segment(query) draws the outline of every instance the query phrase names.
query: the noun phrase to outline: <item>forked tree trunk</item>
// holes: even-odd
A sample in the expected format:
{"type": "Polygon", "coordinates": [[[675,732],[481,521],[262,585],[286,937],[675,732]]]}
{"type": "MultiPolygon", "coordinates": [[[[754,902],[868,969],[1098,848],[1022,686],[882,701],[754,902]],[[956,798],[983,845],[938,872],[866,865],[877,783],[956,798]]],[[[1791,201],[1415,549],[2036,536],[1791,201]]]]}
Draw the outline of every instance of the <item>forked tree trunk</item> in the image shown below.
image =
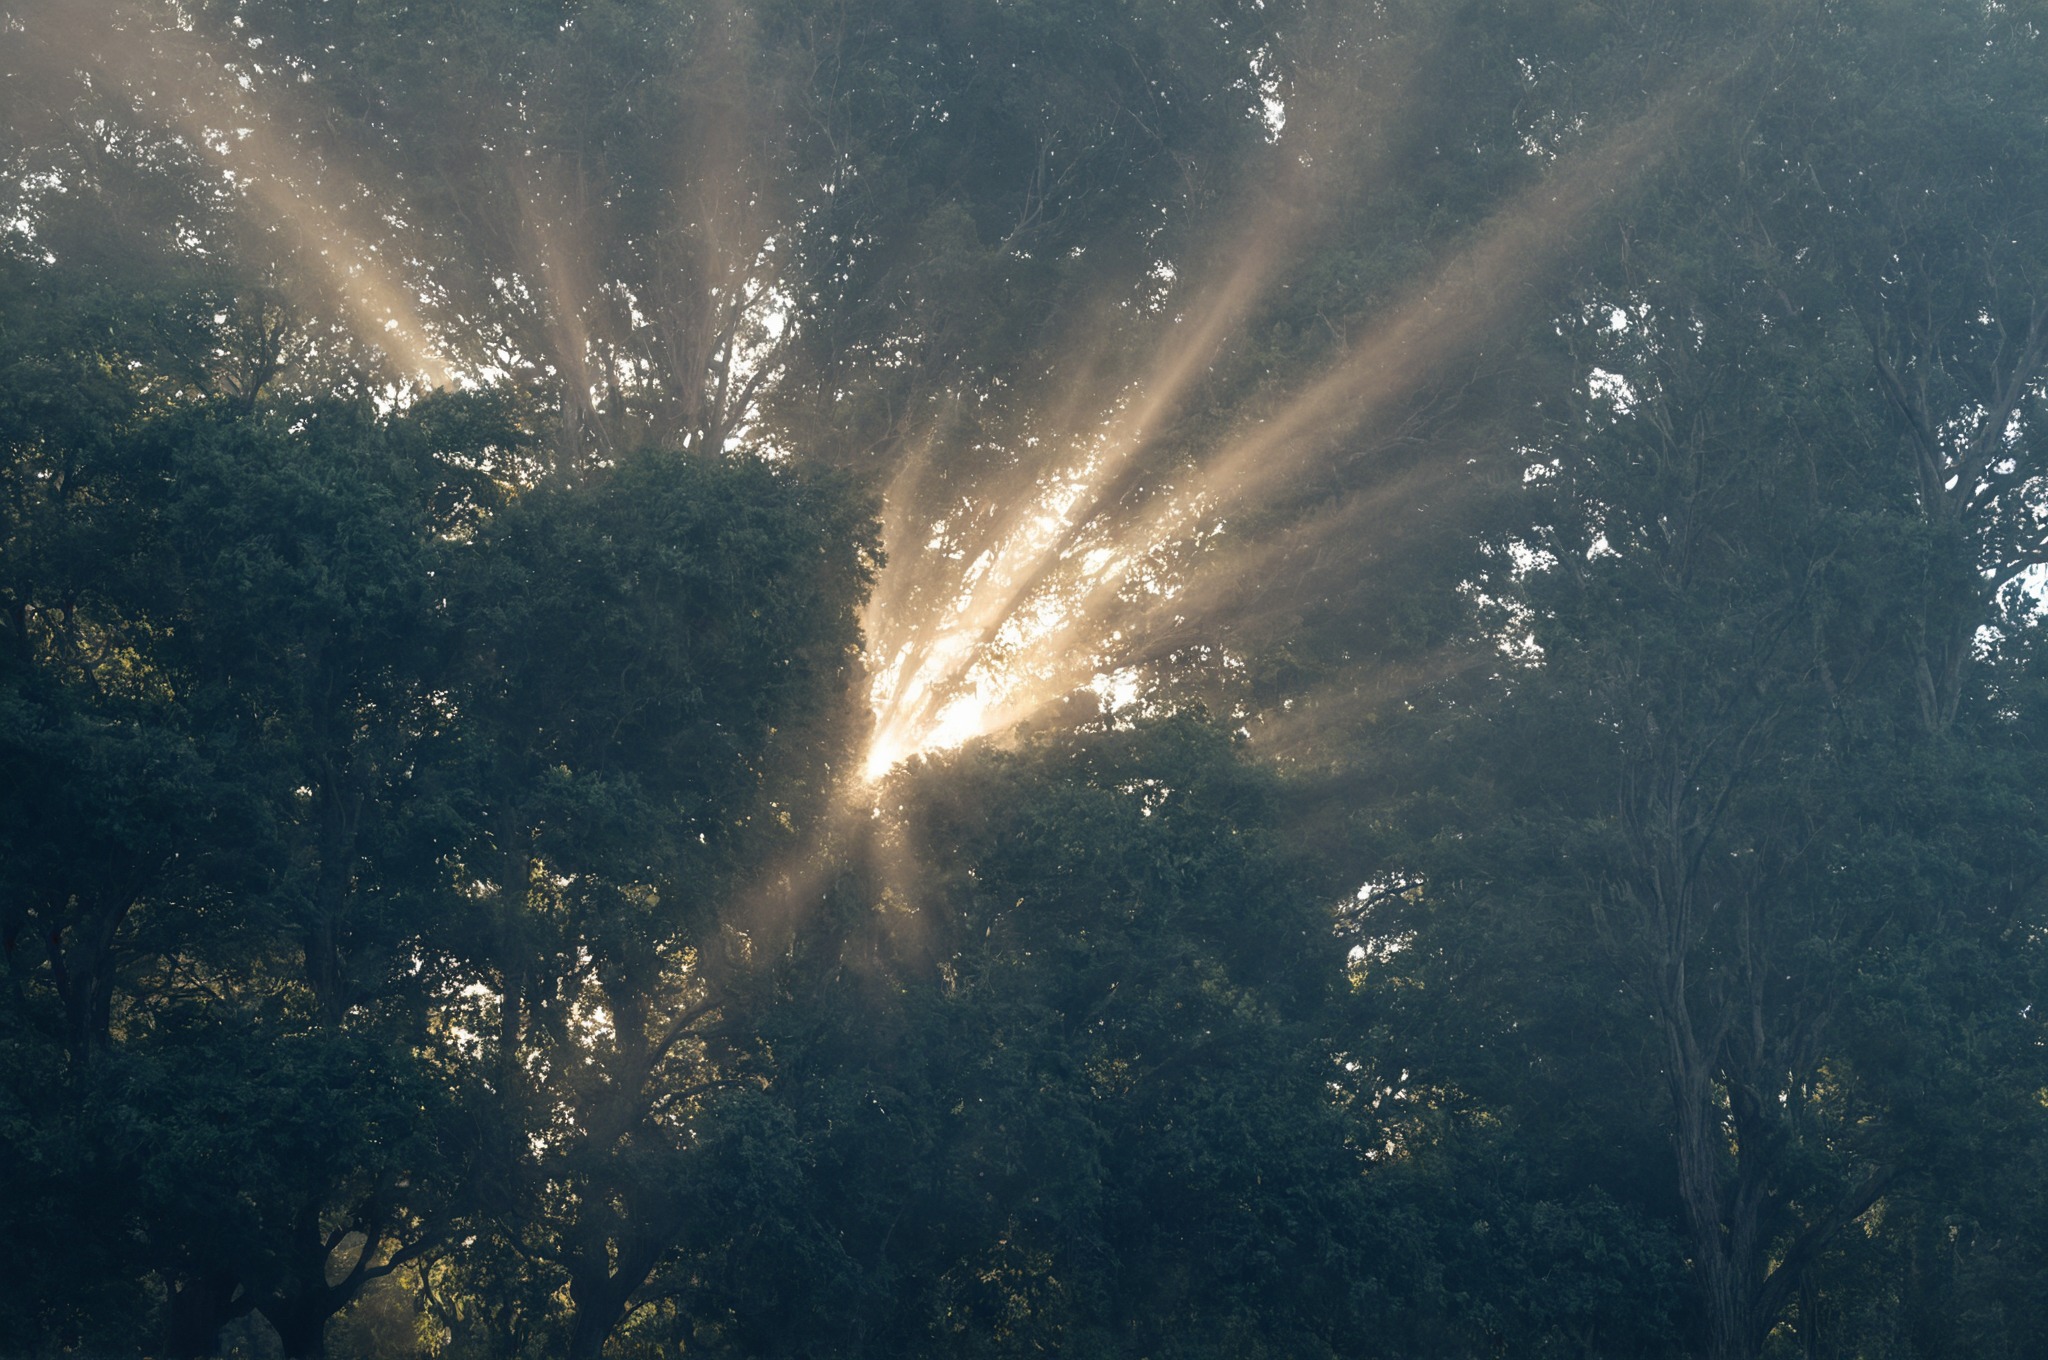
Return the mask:
{"type": "Polygon", "coordinates": [[[201,1360],[218,1354],[221,1328],[250,1309],[249,1301],[236,1302],[240,1282],[229,1272],[215,1271],[185,1282],[171,1291],[164,1335],[165,1360],[201,1360]]]}
{"type": "Polygon", "coordinates": [[[278,1334],[284,1360],[325,1360],[325,1326],[334,1311],[325,1306],[326,1300],[300,1297],[287,1302],[266,1307],[262,1312],[278,1334]]]}
{"type": "Polygon", "coordinates": [[[1758,1360],[1764,1331],[1757,1316],[1759,1299],[1755,1207],[1739,1194],[1734,1205],[1724,1204],[1723,1161],[1726,1153],[1718,1103],[1709,1073],[1681,1062],[1673,1075],[1675,1138],[1680,1188],[1693,1246],[1693,1271],[1706,1315],[1709,1360],[1758,1360]]]}
{"type": "Polygon", "coordinates": [[[585,1276],[572,1276],[570,1290],[574,1310],[567,1360],[600,1360],[605,1344],[624,1314],[626,1298],[631,1291],[622,1287],[616,1276],[599,1278],[594,1274],[585,1276]]]}

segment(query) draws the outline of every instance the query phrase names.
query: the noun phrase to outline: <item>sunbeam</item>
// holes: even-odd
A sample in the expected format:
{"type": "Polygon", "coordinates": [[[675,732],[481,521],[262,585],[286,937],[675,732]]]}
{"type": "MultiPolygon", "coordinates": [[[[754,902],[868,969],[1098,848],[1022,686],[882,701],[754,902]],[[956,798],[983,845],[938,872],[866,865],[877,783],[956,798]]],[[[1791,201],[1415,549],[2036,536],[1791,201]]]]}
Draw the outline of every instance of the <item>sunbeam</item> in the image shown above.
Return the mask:
{"type": "Polygon", "coordinates": [[[540,286],[541,319],[555,362],[560,366],[564,396],[562,421],[582,423],[607,450],[610,442],[606,422],[599,418],[600,380],[595,367],[589,315],[599,296],[577,208],[552,159],[529,153],[508,168],[517,207],[520,245],[540,286]]]}
{"type": "Polygon", "coordinates": [[[162,9],[125,3],[108,4],[37,10],[34,32],[77,68],[104,72],[154,117],[175,128],[226,172],[258,216],[296,238],[326,291],[359,338],[383,350],[406,377],[437,387],[451,385],[455,376],[397,273],[381,260],[376,246],[347,225],[345,205],[376,201],[387,218],[392,212],[389,192],[375,194],[303,143],[286,144],[275,130],[287,113],[253,80],[240,80],[187,28],[162,9]]]}
{"type": "MultiPolygon", "coordinates": [[[[1235,263],[1160,344],[1143,378],[1095,432],[1069,438],[1067,460],[1042,469],[970,557],[934,559],[930,523],[896,502],[912,485],[892,487],[890,563],[866,620],[876,665],[872,692],[875,727],[863,768],[871,780],[912,755],[1003,730],[1132,656],[1158,656],[1161,636],[1186,634],[1193,619],[1226,619],[1257,595],[1258,564],[1240,557],[1228,573],[1189,574],[1185,559],[1233,517],[1264,509],[1323,461],[1363,440],[1368,450],[1396,442],[1427,390],[1521,305],[1530,285],[1563,264],[1572,246],[1671,138],[1682,100],[1668,95],[1610,135],[1566,157],[1492,216],[1468,245],[1272,414],[1244,424],[1178,482],[1136,485],[1138,460],[1251,310],[1296,245],[1301,214],[1268,210],[1236,239],[1235,263]]],[[[1439,476],[1415,473],[1312,514],[1286,538],[1296,543],[1358,533],[1364,518],[1439,476]]],[[[913,479],[933,454],[928,448],[914,462],[913,479]]]]}

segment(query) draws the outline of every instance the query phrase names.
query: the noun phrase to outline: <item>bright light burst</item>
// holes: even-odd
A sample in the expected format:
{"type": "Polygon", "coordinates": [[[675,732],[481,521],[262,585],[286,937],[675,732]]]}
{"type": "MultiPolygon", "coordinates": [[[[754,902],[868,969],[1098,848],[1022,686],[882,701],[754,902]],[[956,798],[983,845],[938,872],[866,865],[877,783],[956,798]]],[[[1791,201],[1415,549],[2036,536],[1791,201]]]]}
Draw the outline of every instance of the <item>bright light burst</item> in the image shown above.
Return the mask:
{"type": "Polygon", "coordinates": [[[67,23],[52,23],[42,30],[86,68],[99,68],[221,166],[257,214],[280,226],[305,249],[305,258],[358,337],[382,347],[402,374],[433,387],[449,387],[456,376],[430,335],[415,293],[369,237],[347,224],[350,211],[374,203],[390,219],[389,187],[376,193],[332,161],[315,159],[304,141],[289,141],[271,129],[292,124],[288,111],[247,75],[209,51],[169,7],[118,0],[92,15],[95,6],[79,6],[67,23]]]}
{"type": "MultiPolygon", "coordinates": [[[[1566,159],[1499,211],[1454,258],[1312,377],[1278,411],[1241,425],[1177,483],[1135,490],[1124,476],[1271,283],[1295,236],[1287,220],[1264,215],[1241,236],[1234,271],[1171,330],[1135,395],[1118,400],[1099,430],[1055,448],[1018,506],[976,553],[948,551],[945,519],[918,513],[918,483],[935,451],[927,447],[889,490],[884,527],[889,564],[867,614],[875,725],[862,769],[872,782],[906,759],[1002,731],[1085,686],[1129,696],[1136,688],[1122,656],[1144,653],[1145,633],[1226,619],[1252,601],[1258,581],[1241,560],[1230,578],[1202,577],[1199,547],[1226,519],[1270,504],[1318,464],[1410,398],[1519,305],[1520,286],[1555,267],[1585,228],[1671,134],[1680,101],[1667,98],[1607,138],[1566,159]]],[[[1359,532],[1367,513],[1430,478],[1405,477],[1311,516],[1299,533],[1331,538],[1359,532]]]]}
{"type": "Polygon", "coordinates": [[[251,210],[301,245],[308,263],[357,336],[382,348],[405,377],[436,388],[451,385],[455,376],[420,315],[417,296],[369,237],[348,225],[349,214],[373,203],[390,219],[389,189],[374,193],[338,165],[315,157],[306,143],[282,137],[272,129],[290,125],[292,110],[267,95],[263,86],[207,48],[174,8],[144,0],[106,0],[62,9],[46,6],[35,30],[65,61],[106,74],[139,103],[219,164],[251,210]]]}
{"type": "MultiPolygon", "coordinates": [[[[1173,479],[1132,486],[1143,455],[1271,289],[1309,230],[1310,214],[1296,206],[1333,174],[1370,175],[1380,140],[1337,171],[1346,117],[1326,118],[1305,105],[1275,130],[1285,168],[1227,244],[1223,268],[1167,269],[1161,278],[1189,299],[1133,380],[1103,387],[1092,373],[1046,404],[1022,488],[983,487],[968,520],[990,522],[978,534],[922,501],[920,481],[943,451],[931,443],[908,462],[886,496],[884,535],[889,563],[866,612],[874,727],[861,772],[870,783],[905,759],[1003,731],[1082,688],[1126,702],[1142,692],[1142,658],[1161,653],[1160,638],[1196,635],[1253,604],[1264,550],[1237,553],[1230,574],[1204,570],[1203,551],[1229,521],[1271,504],[1306,474],[1406,401],[1517,306],[1518,286],[1550,270],[1605,204],[1671,136],[1683,99],[1667,98],[1605,139],[1557,161],[1543,178],[1501,209],[1448,264],[1393,306],[1275,410],[1245,422],[1173,479]]],[[[402,279],[343,218],[368,192],[333,167],[301,165],[302,151],[263,131],[276,120],[252,83],[236,83],[190,31],[147,3],[104,0],[105,25],[55,24],[55,37],[82,65],[98,65],[223,162],[254,207],[302,239],[358,333],[381,344],[402,367],[438,386],[452,377],[402,279]]],[[[562,198],[536,164],[519,186],[522,227],[573,390],[592,388],[581,297],[590,294],[589,263],[570,250],[545,206],[562,198]]],[[[1293,539],[1340,539],[1370,531],[1369,514],[1429,479],[1408,476],[1319,509],[1290,529],[1293,539]]],[[[704,219],[729,235],[719,203],[745,200],[740,184],[708,176],[704,219]]],[[[729,136],[717,148],[738,164],[729,136]]],[[[731,262],[704,261],[707,277],[731,262]]]]}

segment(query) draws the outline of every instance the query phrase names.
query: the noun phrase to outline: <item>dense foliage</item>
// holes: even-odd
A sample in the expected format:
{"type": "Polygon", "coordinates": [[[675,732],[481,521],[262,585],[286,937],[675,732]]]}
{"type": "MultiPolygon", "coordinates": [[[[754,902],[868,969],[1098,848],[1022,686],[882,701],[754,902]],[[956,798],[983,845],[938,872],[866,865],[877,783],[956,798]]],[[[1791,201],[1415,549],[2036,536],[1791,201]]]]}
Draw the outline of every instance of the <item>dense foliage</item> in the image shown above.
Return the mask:
{"type": "Polygon", "coordinates": [[[2024,1357],[2048,1332],[2048,633],[2048,7],[2030,0],[1745,0],[1700,8],[1599,0],[647,0],[24,0],[0,13],[0,1231],[0,1355],[516,1357],[2024,1357]],[[999,733],[862,780],[878,619],[918,646],[1021,520],[1048,519],[1069,448],[1097,449],[1093,506],[1028,583],[1073,612],[1051,636],[1100,677],[999,733]],[[1077,573],[1116,550],[1144,562],[1108,589],[1077,573]]]}

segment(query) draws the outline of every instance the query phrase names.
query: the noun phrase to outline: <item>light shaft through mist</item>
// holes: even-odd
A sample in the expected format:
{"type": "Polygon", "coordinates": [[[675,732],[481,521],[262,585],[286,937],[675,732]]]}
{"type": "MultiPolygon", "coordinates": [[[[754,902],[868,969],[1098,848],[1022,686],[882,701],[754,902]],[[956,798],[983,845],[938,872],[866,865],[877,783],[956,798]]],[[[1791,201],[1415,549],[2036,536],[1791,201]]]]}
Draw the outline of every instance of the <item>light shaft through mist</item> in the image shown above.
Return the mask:
{"type": "MultiPolygon", "coordinates": [[[[1256,591],[1241,562],[1234,579],[1179,568],[1179,560],[1238,516],[1263,508],[1353,438],[1367,438],[1522,304],[1521,286],[1554,269],[1601,211],[1672,135],[1681,101],[1670,96],[1599,142],[1566,157],[1490,217],[1468,244],[1269,415],[1240,425],[1171,486],[1127,486],[1134,465],[1269,287],[1296,244],[1286,218],[1261,217],[1241,236],[1236,267],[1171,330],[1131,396],[1096,430],[1071,436],[988,533],[964,551],[942,556],[943,523],[920,513],[918,483],[933,449],[911,459],[888,494],[884,528],[888,565],[865,620],[874,666],[871,696],[876,723],[863,768],[872,781],[908,757],[1001,731],[1111,671],[1164,628],[1185,634],[1192,613],[1224,619],[1256,591]]],[[[1369,513],[1420,484],[1412,477],[1320,510],[1302,532],[1331,536],[1369,530],[1369,513]]]]}
{"type": "Polygon", "coordinates": [[[441,388],[455,378],[399,272],[387,266],[372,243],[346,223],[346,204],[387,203],[389,191],[373,192],[303,144],[287,144],[273,128],[292,123],[285,108],[250,81],[233,79],[230,67],[160,5],[109,0],[105,3],[42,4],[29,9],[33,33],[70,64],[110,76],[142,108],[178,133],[227,172],[255,216],[297,238],[324,290],[357,337],[381,348],[404,375],[441,388]]]}

